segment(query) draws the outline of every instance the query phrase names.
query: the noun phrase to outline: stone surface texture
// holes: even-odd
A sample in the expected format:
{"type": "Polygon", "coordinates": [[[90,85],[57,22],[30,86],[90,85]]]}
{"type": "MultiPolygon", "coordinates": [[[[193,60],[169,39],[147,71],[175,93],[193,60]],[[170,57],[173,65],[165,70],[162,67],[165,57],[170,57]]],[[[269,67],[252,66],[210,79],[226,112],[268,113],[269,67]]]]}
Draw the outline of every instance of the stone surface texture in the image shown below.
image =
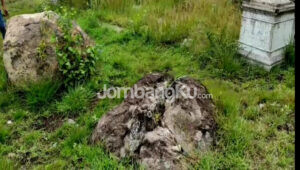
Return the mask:
{"type": "Polygon", "coordinates": [[[282,61],[284,57],[284,50],[287,45],[294,40],[295,28],[294,3],[288,0],[275,1],[263,0],[255,0],[246,2],[244,2],[243,7],[242,26],[240,34],[240,46],[241,48],[240,53],[252,60],[263,65],[267,69],[271,68],[282,61]]]}
{"type": "MultiPolygon", "coordinates": [[[[17,87],[22,87],[29,83],[37,82],[46,79],[51,79],[59,76],[55,45],[51,40],[54,37],[60,37],[62,34],[57,22],[58,22],[59,16],[53,12],[42,12],[44,13],[26,14],[12,17],[8,22],[6,36],[4,42],[4,50],[3,59],[6,71],[7,71],[10,82],[17,87]]],[[[86,42],[87,44],[89,40],[86,34],[82,31],[80,27],[74,23],[74,26],[72,30],[73,35],[81,34],[86,42]]]]}
{"type": "MultiPolygon", "coordinates": [[[[187,169],[183,160],[187,156],[197,152],[205,151],[214,143],[216,127],[216,123],[214,117],[215,106],[211,98],[200,98],[199,96],[193,99],[184,97],[187,93],[208,94],[208,92],[204,86],[189,78],[182,78],[174,81],[170,76],[159,74],[151,74],[146,76],[136,84],[136,88],[132,88],[133,93],[130,93],[121,104],[101,118],[92,135],[91,140],[94,144],[100,142],[111,152],[120,158],[125,157],[131,157],[149,169],[187,169]],[[156,89],[158,94],[169,94],[167,95],[147,95],[141,98],[132,96],[136,93],[139,94],[139,88],[148,90],[152,88],[156,89]],[[169,92],[165,93],[170,86],[173,90],[177,87],[187,87],[196,89],[189,92],[184,90],[176,97],[169,92]]],[[[179,91],[174,90],[173,94],[179,91]]]]}

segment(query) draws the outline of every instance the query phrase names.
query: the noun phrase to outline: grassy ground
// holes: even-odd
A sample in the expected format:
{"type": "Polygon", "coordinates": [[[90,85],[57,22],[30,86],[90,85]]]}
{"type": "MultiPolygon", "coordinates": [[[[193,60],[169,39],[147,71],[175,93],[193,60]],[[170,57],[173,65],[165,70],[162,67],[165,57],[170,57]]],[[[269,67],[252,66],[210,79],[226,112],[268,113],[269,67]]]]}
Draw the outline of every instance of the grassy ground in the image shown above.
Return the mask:
{"type": "MultiPolygon", "coordinates": [[[[0,169],[28,168],[43,169],[67,169],[72,168],[107,169],[135,169],[140,167],[129,159],[119,160],[104,150],[102,146],[89,146],[89,138],[98,120],[104,114],[122,101],[122,99],[103,100],[95,104],[92,100],[95,93],[101,90],[104,84],[111,86],[131,86],[146,74],[153,72],[166,72],[176,77],[189,76],[201,81],[213,95],[218,111],[217,121],[219,126],[217,145],[207,152],[203,153],[197,153],[190,161],[190,169],[294,169],[294,149],[295,81],[294,68],[288,66],[276,67],[270,73],[249,65],[238,57],[235,50],[235,41],[239,35],[240,12],[238,7],[230,2],[225,0],[218,1],[210,0],[203,2],[193,0],[188,3],[179,0],[153,1],[143,1],[139,4],[135,1],[106,0],[106,2],[89,10],[79,11],[75,18],[85,31],[92,37],[102,50],[101,58],[97,64],[97,73],[85,84],[63,91],[47,93],[52,85],[45,83],[41,85],[33,86],[31,90],[19,92],[8,84],[2,60],[0,66],[0,169]],[[115,31],[107,23],[118,25],[125,28],[122,32],[115,31]],[[181,45],[184,40],[191,42],[187,45],[181,45]],[[75,120],[75,124],[68,122],[69,118],[75,120]]],[[[11,1],[8,5],[12,15],[35,12],[43,9],[39,0],[29,4],[24,0],[11,1]]]]}

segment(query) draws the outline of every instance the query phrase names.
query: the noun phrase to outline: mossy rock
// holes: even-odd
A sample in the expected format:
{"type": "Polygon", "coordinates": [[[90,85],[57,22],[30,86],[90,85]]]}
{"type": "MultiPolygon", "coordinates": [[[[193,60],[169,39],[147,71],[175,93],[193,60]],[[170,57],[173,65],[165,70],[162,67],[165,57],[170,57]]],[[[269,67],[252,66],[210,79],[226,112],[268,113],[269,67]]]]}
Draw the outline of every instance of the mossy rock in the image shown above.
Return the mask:
{"type": "MultiPolygon", "coordinates": [[[[8,74],[8,77],[12,85],[22,88],[30,84],[45,80],[60,78],[59,65],[56,53],[56,43],[52,42],[53,38],[59,38],[63,35],[58,23],[60,17],[55,13],[50,11],[33,14],[27,14],[16,16],[10,19],[7,26],[7,33],[4,42],[4,50],[3,59],[5,68],[8,74]]],[[[72,34],[82,35],[84,44],[89,44],[90,40],[78,25],[74,23],[72,29],[72,34]]]]}

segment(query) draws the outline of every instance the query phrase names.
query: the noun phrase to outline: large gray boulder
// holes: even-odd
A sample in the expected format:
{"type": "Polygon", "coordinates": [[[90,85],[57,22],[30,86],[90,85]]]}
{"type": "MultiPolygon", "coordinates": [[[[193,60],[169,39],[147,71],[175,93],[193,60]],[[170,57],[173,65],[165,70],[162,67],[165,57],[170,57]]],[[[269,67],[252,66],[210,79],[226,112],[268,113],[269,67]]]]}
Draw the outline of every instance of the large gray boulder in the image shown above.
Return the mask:
{"type": "MultiPolygon", "coordinates": [[[[54,37],[58,37],[62,36],[61,30],[58,25],[59,16],[53,12],[43,12],[41,13],[20,15],[11,18],[8,22],[6,36],[4,42],[4,50],[3,59],[6,71],[7,71],[10,82],[17,87],[23,87],[30,83],[34,83],[46,79],[51,79],[59,77],[59,68],[56,53],[56,44],[50,41],[54,37]]],[[[79,26],[74,23],[74,26],[72,30],[75,34],[81,34],[86,42],[89,40],[85,33],[81,30],[79,26]]]]}
{"type": "Polygon", "coordinates": [[[204,86],[189,78],[183,78],[174,81],[171,77],[160,74],[152,74],[145,77],[141,80],[131,89],[132,93],[129,92],[124,102],[102,117],[94,131],[91,138],[92,143],[102,143],[110,151],[120,158],[125,157],[129,157],[133,158],[138,162],[144,165],[149,169],[187,169],[183,158],[196,152],[201,152],[207,150],[214,143],[216,127],[216,123],[214,118],[215,108],[214,104],[208,92],[204,86]],[[133,94],[143,94],[140,89],[144,89],[147,95],[137,96],[133,94]],[[187,94],[198,94],[188,99],[187,94]],[[152,94],[154,88],[157,95],[152,94]],[[193,89],[189,91],[186,89],[193,89]]]}

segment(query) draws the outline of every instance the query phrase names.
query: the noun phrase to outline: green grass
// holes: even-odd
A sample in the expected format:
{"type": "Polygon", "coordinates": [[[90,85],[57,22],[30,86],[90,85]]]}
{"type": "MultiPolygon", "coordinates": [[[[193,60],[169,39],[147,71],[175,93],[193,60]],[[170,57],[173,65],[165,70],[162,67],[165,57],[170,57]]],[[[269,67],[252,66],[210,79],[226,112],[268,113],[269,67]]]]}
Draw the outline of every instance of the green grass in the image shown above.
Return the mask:
{"type": "MultiPolygon", "coordinates": [[[[6,72],[4,72],[2,71],[0,75],[0,89],[1,91],[5,89],[7,86],[7,76],[6,72]]],[[[3,70],[4,68],[4,66],[2,60],[0,62],[0,69],[3,70]]]]}
{"type": "Polygon", "coordinates": [[[287,66],[290,66],[295,67],[295,43],[291,43],[286,47],[285,52],[285,62],[287,66]]]}
{"type": "Polygon", "coordinates": [[[15,111],[14,111],[12,115],[14,121],[22,121],[27,118],[28,114],[28,112],[24,110],[20,109],[15,111]]]}
{"type": "Polygon", "coordinates": [[[7,5],[6,5],[10,15],[10,17],[13,16],[26,13],[34,13],[42,10],[43,5],[45,1],[43,0],[33,0],[28,3],[28,1],[24,0],[8,0],[6,1],[5,1],[7,5]]]}
{"type": "MultiPolygon", "coordinates": [[[[88,82],[63,91],[47,93],[50,86],[38,86],[25,95],[15,90],[7,80],[3,64],[0,65],[0,169],[105,169],[143,169],[129,158],[120,160],[108,152],[100,145],[94,146],[89,144],[89,138],[100,117],[122,102],[122,99],[107,99],[99,101],[95,106],[91,102],[95,93],[102,90],[104,84],[110,86],[131,86],[146,74],[154,72],[161,72],[168,73],[176,77],[189,76],[202,82],[213,95],[213,99],[217,107],[218,142],[210,151],[195,154],[188,164],[191,169],[294,169],[295,133],[295,75],[293,66],[287,65],[276,67],[269,72],[248,64],[237,54],[235,41],[238,37],[239,32],[240,14],[239,8],[229,1],[190,1],[191,4],[178,0],[139,1],[140,5],[133,1],[106,0],[103,5],[93,6],[94,9],[79,11],[75,18],[80,25],[95,41],[101,50],[101,57],[97,63],[96,73],[88,82]],[[121,34],[104,25],[108,23],[125,27],[121,34]],[[180,45],[184,38],[192,39],[190,47],[180,45]],[[73,124],[67,123],[70,117],[77,123],[73,124]],[[45,122],[52,124],[53,129],[49,130],[45,122]],[[165,24],[161,25],[157,20],[159,16],[165,24]],[[12,125],[7,125],[8,120],[12,121],[12,125]],[[189,5],[195,6],[192,11],[189,5]],[[42,103],[43,107],[36,103],[42,103]]],[[[35,5],[22,0],[7,4],[12,14],[29,13],[41,10],[40,2],[35,0],[35,5]]],[[[294,55],[293,46],[286,49],[288,58],[294,55]]]]}
{"type": "Polygon", "coordinates": [[[7,129],[7,128],[1,126],[0,129],[0,143],[5,143],[9,137],[10,135],[8,130],[7,129]]]}
{"type": "Polygon", "coordinates": [[[61,83],[59,82],[55,82],[47,80],[47,81],[40,82],[38,83],[34,83],[26,87],[24,91],[25,91],[25,99],[26,103],[29,107],[29,108],[34,110],[38,110],[44,106],[49,104],[53,99],[57,93],[60,87],[61,87],[61,83]]]}
{"type": "MultiPolygon", "coordinates": [[[[132,0],[125,1],[119,0],[103,0],[95,9],[100,9],[101,19],[126,27],[131,27],[137,33],[143,35],[146,39],[160,43],[170,44],[181,42],[184,38],[189,38],[193,40],[191,47],[190,47],[192,51],[198,52],[204,48],[207,40],[204,33],[208,30],[215,33],[225,29],[227,34],[230,34],[232,38],[237,38],[239,34],[241,15],[237,5],[230,1],[224,0],[219,1],[213,0],[202,1],[194,0],[189,1],[177,0],[158,0],[154,1],[148,0],[138,0],[140,1],[132,0]]],[[[93,2],[99,0],[92,0],[93,2]]]]}
{"type": "Polygon", "coordinates": [[[78,114],[82,112],[86,112],[89,108],[91,101],[95,95],[90,90],[85,88],[81,86],[79,86],[74,89],[69,89],[68,93],[64,96],[63,97],[61,101],[56,104],[58,113],[61,113],[69,115],[74,115],[78,114]]]}

